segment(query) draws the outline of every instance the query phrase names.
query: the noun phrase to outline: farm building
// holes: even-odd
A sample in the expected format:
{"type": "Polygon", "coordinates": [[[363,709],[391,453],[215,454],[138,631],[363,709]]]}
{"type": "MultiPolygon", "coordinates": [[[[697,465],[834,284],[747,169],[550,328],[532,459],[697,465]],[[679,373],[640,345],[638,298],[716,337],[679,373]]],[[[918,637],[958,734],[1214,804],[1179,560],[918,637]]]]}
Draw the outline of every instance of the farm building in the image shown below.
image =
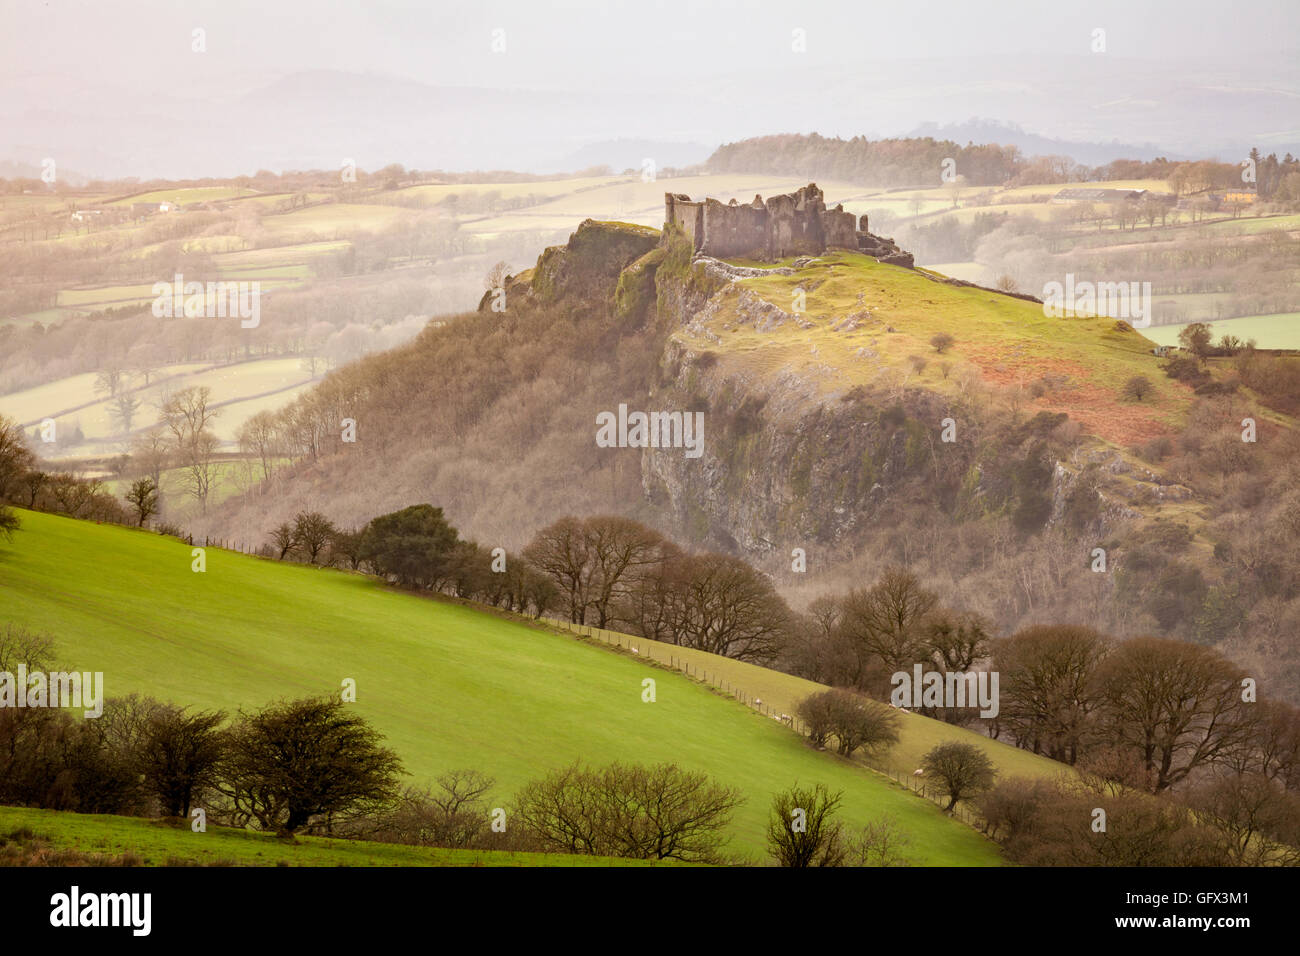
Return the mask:
{"type": "Polygon", "coordinates": [[[169,201],[161,201],[157,202],[131,202],[131,214],[136,217],[150,215],[158,213],[168,213],[179,210],[179,204],[169,201]]]}

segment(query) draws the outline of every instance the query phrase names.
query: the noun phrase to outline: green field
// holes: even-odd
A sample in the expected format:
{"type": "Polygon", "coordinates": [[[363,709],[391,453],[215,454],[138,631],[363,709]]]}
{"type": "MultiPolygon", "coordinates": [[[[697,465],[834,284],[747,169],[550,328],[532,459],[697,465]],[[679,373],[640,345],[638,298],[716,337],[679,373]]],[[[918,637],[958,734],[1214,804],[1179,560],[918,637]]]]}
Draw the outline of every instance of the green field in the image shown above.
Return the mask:
{"type": "Polygon", "coordinates": [[[295,866],[623,866],[666,865],[653,862],[591,856],[441,849],[300,836],[290,843],[273,835],[213,826],[200,833],[153,820],[0,806],[0,839],[24,828],[47,841],[51,847],[115,856],[130,853],[147,866],[175,865],[180,860],[186,865],[295,866]]]}
{"type": "Polygon", "coordinates": [[[370,204],[328,203],[323,205],[312,206],[292,212],[266,216],[262,223],[263,227],[277,236],[311,236],[320,239],[336,239],[339,233],[361,230],[377,231],[414,216],[416,212],[398,207],[370,204]]]}
{"type": "MultiPolygon", "coordinates": [[[[1300,349],[1300,313],[1280,313],[1267,315],[1249,316],[1204,322],[1211,327],[1216,340],[1227,333],[1244,341],[1254,339],[1260,348],[1279,349],[1300,349]]],[[[1143,330],[1143,334],[1153,341],[1163,345],[1178,345],[1178,334],[1186,325],[1166,325],[1151,327],[1143,330]]]]}
{"type": "Polygon", "coordinates": [[[209,548],[205,574],[192,573],[190,547],[157,535],[20,510],[22,526],[11,544],[0,543],[0,602],[4,617],[53,634],[62,667],[103,672],[109,696],[138,692],[208,708],[255,707],[277,698],[336,693],[346,677],[356,680],[359,710],[384,734],[418,784],[452,768],[475,768],[498,779],[493,799],[506,803],[519,786],[549,769],[581,761],[672,761],[742,789],[748,798],[730,827],[731,849],[758,861],[764,857],[762,834],[771,795],[799,781],[844,790],[843,819],[854,825],[891,813],[911,838],[909,854],[918,864],[993,865],[1001,861],[996,847],[972,829],[943,815],[934,804],[859,765],[814,751],[792,730],[683,676],[600,646],[445,601],[390,591],[369,577],[266,561],[209,548]],[[642,703],[643,679],[657,680],[657,702],[642,703]]]}

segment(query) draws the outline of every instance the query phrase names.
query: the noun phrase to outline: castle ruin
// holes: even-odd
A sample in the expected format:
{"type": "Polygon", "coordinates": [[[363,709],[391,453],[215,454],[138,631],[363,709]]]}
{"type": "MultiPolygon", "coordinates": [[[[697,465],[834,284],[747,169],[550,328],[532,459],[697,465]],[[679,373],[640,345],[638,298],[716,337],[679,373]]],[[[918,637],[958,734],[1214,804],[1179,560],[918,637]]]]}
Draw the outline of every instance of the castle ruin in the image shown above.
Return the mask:
{"type": "Polygon", "coordinates": [[[913,267],[912,256],[899,249],[892,241],[868,233],[868,216],[856,217],[838,205],[833,209],[826,209],[822,191],[814,182],[792,193],[770,197],[766,202],[759,195],[750,203],[741,205],[734,198],[728,205],[710,197],[696,203],[684,194],[665,193],[665,225],[674,224],[690,238],[696,253],[717,258],[748,258],[764,261],[774,261],[791,255],[819,255],[832,247],[860,251],[875,256],[883,262],[913,267]]]}

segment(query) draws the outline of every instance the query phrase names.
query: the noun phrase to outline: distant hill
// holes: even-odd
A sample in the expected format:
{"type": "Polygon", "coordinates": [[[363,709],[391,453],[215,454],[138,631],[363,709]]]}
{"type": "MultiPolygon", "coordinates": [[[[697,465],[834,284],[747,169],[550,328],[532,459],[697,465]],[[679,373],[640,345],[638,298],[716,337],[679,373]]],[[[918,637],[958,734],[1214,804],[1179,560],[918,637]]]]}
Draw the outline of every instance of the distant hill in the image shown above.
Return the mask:
{"type": "Polygon", "coordinates": [[[1065,155],[1084,165],[1097,166],[1119,159],[1151,160],[1162,156],[1172,161],[1201,158],[1170,151],[1151,144],[1139,144],[1112,142],[1067,141],[1029,132],[1016,125],[973,119],[962,123],[942,124],[931,122],[921,124],[907,134],[910,137],[931,137],[965,143],[996,143],[1016,146],[1026,155],[1065,155]]]}

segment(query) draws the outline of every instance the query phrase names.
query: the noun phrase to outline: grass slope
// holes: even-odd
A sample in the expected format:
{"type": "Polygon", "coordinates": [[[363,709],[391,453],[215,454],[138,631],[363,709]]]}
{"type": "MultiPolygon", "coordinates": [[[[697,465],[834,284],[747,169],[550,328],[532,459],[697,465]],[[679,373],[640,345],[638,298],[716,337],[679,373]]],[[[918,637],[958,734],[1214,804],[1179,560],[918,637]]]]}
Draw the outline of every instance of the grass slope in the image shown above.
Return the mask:
{"type": "Polygon", "coordinates": [[[765,332],[738,316],[739,295],[711,317],[701,335],[685,329],[674,334],[697,350],[720,350],[727,368],[771,377],[794,372],[819,384],[827,393],[841,393],[854,385],[878,383],[883,373],[907,377],[907,383],[953,396],[960,391],[962,366],[973,366],[988,385],[1026,387],[1048,372],[1065,376],[1066,386],[1035,399],[1026,392],[1023,399],[1030,410],[1064,411],[1091,433],[1123,447],[1177,429],[1191,403],[1191,389],[1165,377],[1149,340],[1131,329],[1122,332],[1113,318],[1050,318],[1038,304],[981,289],[942,284],[912,270],[878,263],[871,256],[836,251],[818,258],[793,273],[741,279],[736,284],[789,313],[796,289],[806,290],[805,317],[813,325],[806,329],[791,321],[765,332]],[[1123,383],[1137,374],[1152,382],[1152,392],[1141,403],[1122,398],[1123,383]],[[956,343],[942,355],[936,354],[929,340],[937,332],[951,333],[956,343]],[[909,356],[926,357],[928,365],[919,375],[910,368],[909,356]],[[854,315],[856,328],[837,332],[833,327],[854,315]]]}
{"type": "Polygon", "coordinates": [[[201,834],[160,821],[108,815],[95,815],[0,806],[0,845],[16,831],[27,830],[56,850],[66,849],[117,856],[130,853],[147,866],[175,865],[181,861],[188,865],[295,866],[632,866],[658,864],[614,858],[560,854],[542,854],[429,848],[301,836],[290,843],[264,833],[210,826],[201,834]]]}
{"type": "Polygon", "coordinates": [[[0,617],[46,630],[57,639],[62,667],[104,672],[109,696],[135,691],[209,708],[255,707],[275,698],[337,692],[345,677],[357,680],[358,708],[388,739],[418,783],[451,768],[472,767],[497,777],[495,799],[504,803],[526,781],[570,761],[674,761],[740,788],[749,797],[733,821],[731,849],[762,859],[764,826],[771,795],[799,780],[845,791],[843,819],[859,825],[888,812],[911,836],[910,854],[920,864],[991,865],[1000,861],[996,847],[928,802],[861,767],[809,749],[793,732],[677,673],[648,670],[645,664],[599,647],[455,604],[390,591],[367,577],[270,562],[209,548],[206,573],[192,573],[189,546],[156,535],[24,511],[13,544],[0,544],[0,617]],[[642,703],[642,679],[657,679],[657,702],[642,703]]]}
{"type": "MultiPolygon", "coordinates": [[[[588,627],[581,627],[579,632],[592,634],[602,640],[635,648],[638,656],[678,668],[689,665],[692,675],[700,674],[727,693],[742,693],[747,700],[760,700],[766,712],[794,715],[799,702],[810,695],[828,690],[826,685],[750,663],[705,652],[588,627]]],[[[1073,773],[1072,769],[1056,761],[991,739],[984,735],[918,714],[903,712],[901,716],[900,741],[885,754],[862,762],[894,774],[911,774],[921,763],[923,755],[939,743],[956,740],[978,747],[986,753],[1002,778],[1017,777],[1047,779],[1073,773]]]]}

